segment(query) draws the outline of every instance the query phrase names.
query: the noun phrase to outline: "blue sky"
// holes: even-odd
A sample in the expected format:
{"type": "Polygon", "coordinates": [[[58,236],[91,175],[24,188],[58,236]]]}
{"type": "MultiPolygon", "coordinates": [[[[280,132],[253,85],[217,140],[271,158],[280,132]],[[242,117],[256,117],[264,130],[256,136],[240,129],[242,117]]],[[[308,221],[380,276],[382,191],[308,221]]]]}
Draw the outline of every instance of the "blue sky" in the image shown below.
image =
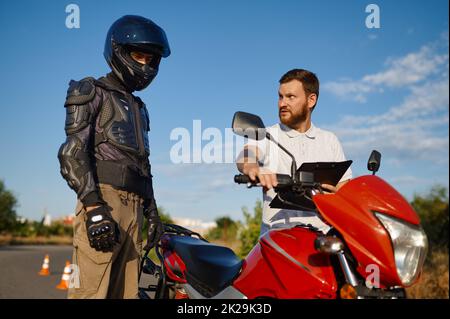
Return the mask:
{"type": "Polygon", "coordinates": [[[252,207],[256,199],[261,197],[260,190],[249,190],[233,184],[234,164],[171,164],[169,153],[176,141],[170,140],[170,132],[178,126],[192,131],[193,120],[201,120],[202,128],[215,127],[222,131],[229,127],[234,112],[240,110],[259,114],[268,126],[277,122],[277,91],[280,75],[293,68],[306,68],[316,73],[321,81],[321,94],[312,118],[315,125],[335,132],[341,141],[347,157],[354,160],[353,171],[355,176],[366,174],[366,162],[372,148],[382,152],[382,166],[379,174],[408,198],[438,183],[448,187],[448,117],[448,0],[421,1],[237,1],[179,1],[30,1],[0,2],[0,38],[3,42],[0,63],[2,74],[0,81],[0,177],[19,199],[18,215],[38,220],[45,209],[55,217],[73,212],[76,197],[60,175],[56,154],[64,138],[65,111],[63,105],[69,80],[90,76],[99,77],[110,71],[102,55],[107,30],[114,20],[125,14],[139,14],[152,19],[165,29],[173,54],[162,62],[159,75],[148,89],[139,93],[148,106],[151,118],[151,159],[157,201],[172,215],[212,221],[219,216],[227,215],[242,220],[241,206],[252,207]],[[364,9],[372,2],[380,7],[380,29],[368,29],[365,24],[367,14],[364,9]],[[66,29],[66,5],[76,3],[80,9],[80,29],[66,29]]]}

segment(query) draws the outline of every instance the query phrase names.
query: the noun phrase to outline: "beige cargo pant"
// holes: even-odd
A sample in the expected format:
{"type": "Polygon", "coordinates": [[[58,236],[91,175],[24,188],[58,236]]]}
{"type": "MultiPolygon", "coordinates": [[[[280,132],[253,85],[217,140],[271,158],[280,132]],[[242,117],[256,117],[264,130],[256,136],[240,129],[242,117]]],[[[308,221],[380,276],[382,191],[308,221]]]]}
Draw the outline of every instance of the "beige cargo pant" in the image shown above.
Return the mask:
{"type": "Polygon", "coordinates": [[[81,202],[78,202],[73,226],[74,227],[72,273],[67,297],[71,299],[80,298],[97,298],[101,299],[110,298],[138,298],[138,277],[142,247],[142,239],[141,232],[143,220],[143,200],[136,194],[114,189],[111,185],[100,184],[99,188],[102,197],[111,209],[112,216],[119,226],[120,232],[120,243],[115,245],[112,252],[102,252],[90,247],[86,232],[85,219],[86,219],[85,210],[81,202]]]}

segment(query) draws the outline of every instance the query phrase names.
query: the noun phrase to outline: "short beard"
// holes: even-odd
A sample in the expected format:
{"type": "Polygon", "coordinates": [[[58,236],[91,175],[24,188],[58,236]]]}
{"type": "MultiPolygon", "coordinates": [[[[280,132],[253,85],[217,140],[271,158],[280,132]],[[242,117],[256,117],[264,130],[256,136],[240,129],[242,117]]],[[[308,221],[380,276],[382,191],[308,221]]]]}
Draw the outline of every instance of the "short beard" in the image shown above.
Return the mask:
{"type": "Polygon", "coordinates": [[[308,117],[308,112],[307,103],[305,103],[302,107],[301,111],[299,113],[293,114],[291,111],[290,114],[291,116],[287,119],[282,119],[281,115],[281,111],[279,111],[279,118],[281,123],[293,129],[297,129],[300,125],[302,123],[306,121],[308,117]]]}

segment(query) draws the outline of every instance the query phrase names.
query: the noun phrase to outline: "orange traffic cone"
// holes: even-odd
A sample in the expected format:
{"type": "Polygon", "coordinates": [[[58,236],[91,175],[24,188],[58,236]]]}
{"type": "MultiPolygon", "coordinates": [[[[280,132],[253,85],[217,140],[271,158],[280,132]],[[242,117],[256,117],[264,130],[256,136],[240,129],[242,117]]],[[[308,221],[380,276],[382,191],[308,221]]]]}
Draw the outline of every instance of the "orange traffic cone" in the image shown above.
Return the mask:
{"type": "Polygon", "coordinates": [[[177,289],[176,290],[175,299],[189,299],[189,297],[185,290],[183,288],[179,288],[177,289]]]}
{"type": "Polygon", "coordinates": [[[45,255],[44,261],[42,265],[41,269],[39,273],[39,275],[44,276],[48,276],[50,274],[49,269],[49,263],[50,261],[48,253],[47,255],[45,255]]]}
{"type": "Polygon", "coordinates": [[[69,288],[69,283],[71,271],[70,261],[66,261],[66,265],[65,265],[62,277],[60,282],[56,287],[57,289],[66,290],[69,288]]]}

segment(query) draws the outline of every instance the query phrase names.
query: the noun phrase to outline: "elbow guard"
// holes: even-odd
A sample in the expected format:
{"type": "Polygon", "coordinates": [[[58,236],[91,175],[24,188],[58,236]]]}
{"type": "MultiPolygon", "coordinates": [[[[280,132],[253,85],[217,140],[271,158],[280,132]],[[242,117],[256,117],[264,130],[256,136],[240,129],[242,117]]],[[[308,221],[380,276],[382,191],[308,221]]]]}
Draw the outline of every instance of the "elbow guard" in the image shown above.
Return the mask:
{"type": "Polygon", "coordinates": [[[97,189],[91,169],[89,154],[84,149],[83,143],[81,141],[77,136],[72,135],[67,137],[67,139],[61,146],[58,153],[58,157],[60,164],[60,170],[61,174],[68,184],[77,194],[79,199],[82,200],[87,195],[92,192],[97,192],[97,189]]]}

